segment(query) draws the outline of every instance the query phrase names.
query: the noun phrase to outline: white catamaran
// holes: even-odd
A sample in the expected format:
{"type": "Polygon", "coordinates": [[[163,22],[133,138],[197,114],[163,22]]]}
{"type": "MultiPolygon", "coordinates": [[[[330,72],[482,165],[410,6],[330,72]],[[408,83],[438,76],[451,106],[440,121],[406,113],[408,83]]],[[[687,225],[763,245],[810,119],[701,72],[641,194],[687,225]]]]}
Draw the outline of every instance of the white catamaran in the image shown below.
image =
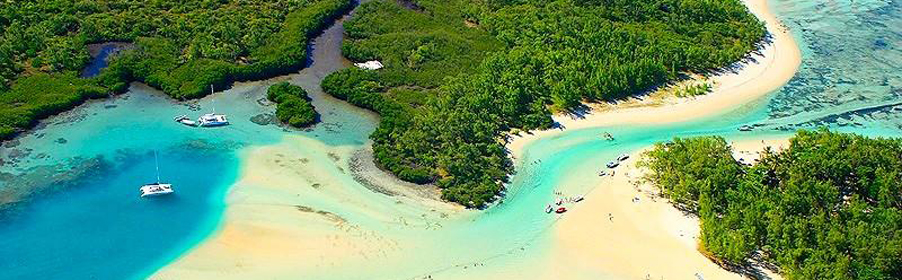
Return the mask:
{"type": "MultiPolygon", "coordinates": [[[[229,124],[225,114],[215,114],[215,106],[212,107],[212,112],[203,115],[198,118],[197,124],[202,127],[207,127],[222,126],[229,124]]],[[[211,85],[211,95],[213,92],[213,85],[211,85]]]]}
{"type": "Polygon", "coordinates": [[[147,184],[143,185],[140,189],[141,197],[158,196],[170,194],[174,192],[171,184],[161,183],[159,172],[159,168],[157,156],[157,152],[154,152],[156,169],[157,180],[156,183],[147,184]]]}

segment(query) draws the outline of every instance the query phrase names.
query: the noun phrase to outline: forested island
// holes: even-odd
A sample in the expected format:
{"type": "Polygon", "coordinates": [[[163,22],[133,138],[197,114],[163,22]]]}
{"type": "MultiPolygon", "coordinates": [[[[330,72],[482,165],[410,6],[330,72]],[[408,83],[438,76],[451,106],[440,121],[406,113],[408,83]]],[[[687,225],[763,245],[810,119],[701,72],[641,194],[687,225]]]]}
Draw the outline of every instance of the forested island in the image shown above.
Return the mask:
{"type": "Polygon", "coordinates": [[[711,1],[701,0],[542,0],[458,0],[442,1],[430,0],[402,1],[376,0],[361,4],[353,18],[345,23],[347,35],[342,48],[345,56],[355,61],[380,60],[387,66],[379,71],[348,69],[327,76],[322,87],[329,93],[359,106],[374,110],[383,117],[373,135],[376,163],[405,180],[418,183],[434,183],[443,189],[442,198],[471,207],[483,207],[497,198],[513,167],[504,147],[508,131],[542,129],[553,127],[552,113],[579,109],[584,101],[608,101],[642,93],[653,87],[677,79],[683,72],[701,73],[731,64],[757,48],[766,33],[763,24],[738,0],[711,1]]]}
{"type": "Polygon", "coordinates": [[[277,104],[276,118],[283,123],[298,128],[311,125],[318,121],[319,116],[312,104],[310,104],[307,92],[299,86],[293,85],[287,82],[281,82],[271,86],[267,91],[267,99],[277,104]]]}
{"type": "Polygon", "coordinates": [[[309,40],[352,6],[352,0],[292,0],[186,1],[166,0],[144,1],[114,0],[104,1],[28,0],[6,2],[0,6],[0,139],[7,139],[35,124],[38,119],[69,109],[89,98],[102,97],[125,91],[132,80],[144,82],[177,99],[197,98],[208,94],[210,84],[221,90],[236,80],[255,80],[295,72],[307,62],[307,45],[309,40]],[[85,45],[110,41],[134,43],[135,47],[115,56],[97,77],[80,78],[78,74],[90,59],[85,45]]]}
{"type": "Polygon", "coordinates": [[[756,253],[765,260],[777,264],[787,279],[902,279],[902,174],[902,139],[869,138],[856,135],[819,130],[797,132],[787,149],[781,151],[765,150],[759,162],[749,167],[736,161],[727,142],[721,137],[677,138],[671,142],[659,144],[645,154],[642,163],[650,171],[646,177],[660,190],[662,195],[686,210],[697,214],[701,220],[701,245],[708,254],[727,263],[743,265],[756,253]]]}

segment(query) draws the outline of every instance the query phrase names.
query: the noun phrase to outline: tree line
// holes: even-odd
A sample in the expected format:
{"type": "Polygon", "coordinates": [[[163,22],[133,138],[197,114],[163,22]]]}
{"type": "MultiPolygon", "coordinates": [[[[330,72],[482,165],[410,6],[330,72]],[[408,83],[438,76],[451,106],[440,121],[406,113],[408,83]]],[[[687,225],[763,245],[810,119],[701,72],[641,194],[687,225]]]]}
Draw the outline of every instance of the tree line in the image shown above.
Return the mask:
{"type": "Polygon", "coordinates": [[[902,156],[902,139],[869,138],[852,134],[837,133],[823,129],[815,131],[799,131],[790,141],[789,148],[779,151],[768,149],[761,153],[761,160],[750,167],[738,162],[732,156],[732,149],[722,137],[677,138],[670,142],[658,144],[644,155],[640,164],[648,169],[647,179],[659,189],[662,195],[686,210],[696,213],[701,219],[701,240],[704,251],[719,259],[731,264],[745,265],[753,255],[759,254],[766,260],[779,266],[783,275],[789,279],[902,279],[902,156]]]}
{"type": "Polygon", "coordinates": [[[0,139],[5,139],[34,124],[38,119],[66,110],[87,99],[125,91],[130,81],[141,81],[160,89],[174,98],[184,99],[201,97],[207,94],[210,84],[222,89],[235,80],[255,80],[296,71],[307,63],[307,42],[334,19],[352,6],[352,0],[252,0],[184,1],[166,0],[144,1],[112,0],[108,1],[26,0],[0,4],[0,139]],[[137,46],[115,56],[98,76],[86,79],[77,75],[89,60],[86,44],[110,41],[133,42],[137,46]]]}
{"type": "Polygon", "coordinates": [[[504,147],[507,131],[548,128],[554,125],[550,114],[575,109],[584,101],[607,101],[641,93],[652,87],[674,79],[682,72],[702,72],[729,65],[755,49],[765,34],[764,26],[737,0],[714,1],[702,0],[605,0],[587,1],[489,0],[413,1],[419,9],[409,9],[393,1],[378,0],[363,3],[345,25],[347,36],[342,48],[344,55],[355,61],[380,60],[387,67],[377,72],[347,69],[328,77],[322,86],[327,92],[378,112],[383,118],[372,138],[378,164],[405,180],[424,183],[432,182],[443,188],[443,198],[472,207],[483,207],[501,194],[512,165],[504,147]]]}

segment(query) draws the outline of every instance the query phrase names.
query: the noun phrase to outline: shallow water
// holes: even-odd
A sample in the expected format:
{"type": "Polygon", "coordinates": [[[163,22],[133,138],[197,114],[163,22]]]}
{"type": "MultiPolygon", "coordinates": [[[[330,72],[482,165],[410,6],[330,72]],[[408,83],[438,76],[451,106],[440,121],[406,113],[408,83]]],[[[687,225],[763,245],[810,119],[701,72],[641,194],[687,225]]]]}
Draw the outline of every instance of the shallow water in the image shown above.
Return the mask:
{"type": "MultiPolygon", "coordinates": [[[[251,148],[282,143],[285,135],[295,135],[316,140],[330,147],[363,147],[375,125],[375,116],[324,95],[317,84],[326,74],[349,65],[339,55],[341,25],[328,29],[313,48],[313,64],[301,73],[262,82],[246,83],[197,101],[201,111],[192,111],[191,104],[178,103],[141,84],[134,84],[128,94],[112,99],[96,101],[46,121],[46,125],[0,148],[0,201],[22,201],[7,205],[0,227],[0,279],[27,278],[34,279],[87,278],[112,279],[144,277],[184,253],[208,236],[220,222],[227,192],[238,177],[244,152],[251,148]],[[307,89],[324,122],[307,131],[289,130],[273,125],[258,125],[250,120],[275,110],[262,99],[267,85],[286,79],[307,89]],[[228,114],[233,125],[210,129],[185,127],[170,120],[172,116],[185,113],[195,117],[215,105],[218,111],[228,114]],[[178,194],[160,199],[139,199],[136,188],[155,179],[153,151],[159,152],[161,179],[174,184],[178,194]]],[[[553,198],[556,187],[566,183],[571,193],[587,193],[600,184],[595,173],[608,159],[670,138],[714,134],[736,139],[787,134],[790,130],[827,125],[840,130],[880,136],[897,136],[902,123],[894,104],[902,103],[902,44],[902,4],[898,1],[831,1],[771,0],[772,9],[791,28],[803,50],[802,68],[793,80],[781,90],[760,101],[719,116],[674,125],[600,128],[571,131],[530,144],[519,162],[504,202],[480,213],[470,212],[448,219],[434,218],[428,209],[419,209],[414,205],[396,205],[393,198],[369,191],[340,169],[322,175],[346,187],[354,200],[381,214],[357,211],[356,207],[310,200],[310,204],[340,215],[355,224],[391,238],[409,240],[409,261],[399,266],[386,266],[378,262],[357,268],[373,278],[392,278],[434,274],[462,275],[474,262],[484,263],[499,271],[514,271],[547,250],[547,230],[555,221],[552,215],[545,215],[541,208],[553,198]],[[398,226],[396,217],[422,217],[425,226],[398,226]],[[755,132],[737,133],[739,124],[759,124],[755,132]],[[608,142],[597,136],[609,131],[617,140],[608,142]],[[429,228],[429,222],[441,222],[441,229],[429,228]]],[[[314,147],[297,146],[299,152],[312,154],[312,164],[327,164],[330,159],[314,147]]],[[[335,278],[356,275],[344,268],[335,278]]]]}

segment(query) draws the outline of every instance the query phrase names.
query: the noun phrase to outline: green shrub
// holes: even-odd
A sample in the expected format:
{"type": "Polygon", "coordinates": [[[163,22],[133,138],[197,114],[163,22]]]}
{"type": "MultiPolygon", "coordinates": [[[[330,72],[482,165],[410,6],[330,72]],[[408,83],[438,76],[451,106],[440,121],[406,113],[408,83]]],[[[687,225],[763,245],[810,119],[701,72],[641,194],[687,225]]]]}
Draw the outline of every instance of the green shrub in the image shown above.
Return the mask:
{"type": "Polygon", "coordinates": [[[790,141],[790,147],[781,151],[766,150],[754,166],[745,166],[732,159],[731,149],[723,138],[715,137],[676,139],[670,144],[658,144],[644,155],[641,164],[649,169],[647,179],[662,191],[664,196],[698,214],[701,220],[701,242],[706,251],[727,262],[743,265],[758,251],[767,261],[777,264],[787,279],[898,279],[902,278],[902,192],[899,180],[902,175],[902,139],[874,139],[856,135],[819,130],[798,132],[790,141]]]}
{"type": "Polygon", "coordinates": [[[267,92],[267,99],[273,102],[277,103],[276,117],[282,122],[295,127],[302,127],[314,124],[318,120],[319,116],[314,107],[310,104],[309,99],[305,90],[298,86],[289,84],[288,82],[282,82],[271,86],[267,92]]]}
{"type": "MultiPolygon", "coordinates": [[[[126,91],[131,81],[141,81],[159,89],[174,98],[185,99],[202,97],[209,93],[210,84],[222,89],[234,81],[259,79],[295,72],[307,63],[307,45],[309,40],[352,6],[352,0],[306,0],[182,1],[167,0],[149,1],[117,0],[94,2],[59,0],[41,1],[13,1],[0,6],[0,75],[0,96],[4,97],[0,109],[0,139],[5,139],[34,124],[36,120],[73,107],[88,98],[126,91]],[[96,78],[78,79],[73,72],[82,70],[88,60],[86,43],[125,40],[137,46],[113,57],[108,66],[96,78]],[[43,90],[29,90],[20,85],[34,83],[49,85],[43,90]],[[28,67],[36,70],[22,73],[28,67]]],[[[308,122],[307,118],[295,117],[291,123],[300,124],[308,122]]]]}
{"type": "Polygon", "coordinates": [[[363,3],[345,24],[347,35],[342,47],[343,54],[353,61],[380,60],[386,67],[377,71],[345,70],[331,74],[323,82],[324,90],[355,105],[374,110],[383,117],[372,136],[376,162],[402,179],[419,183],[435,183],[443,189],[443,198],[471,207],[483,207],[502,191],[512,165],[501,140],[508,130],[552,127],[551,112],[572,110],[588,100],[612,100],[636,94],[676,78],[681,71],[701,72],[733,63],[755,48],[766,32],[763,26],[739,0],[712,1],[702,0],[571,1],[520,0],[516,1],[420,0],[415,2],[422,10],[408,9],[391,0],[376,0],[363,3]]]}

